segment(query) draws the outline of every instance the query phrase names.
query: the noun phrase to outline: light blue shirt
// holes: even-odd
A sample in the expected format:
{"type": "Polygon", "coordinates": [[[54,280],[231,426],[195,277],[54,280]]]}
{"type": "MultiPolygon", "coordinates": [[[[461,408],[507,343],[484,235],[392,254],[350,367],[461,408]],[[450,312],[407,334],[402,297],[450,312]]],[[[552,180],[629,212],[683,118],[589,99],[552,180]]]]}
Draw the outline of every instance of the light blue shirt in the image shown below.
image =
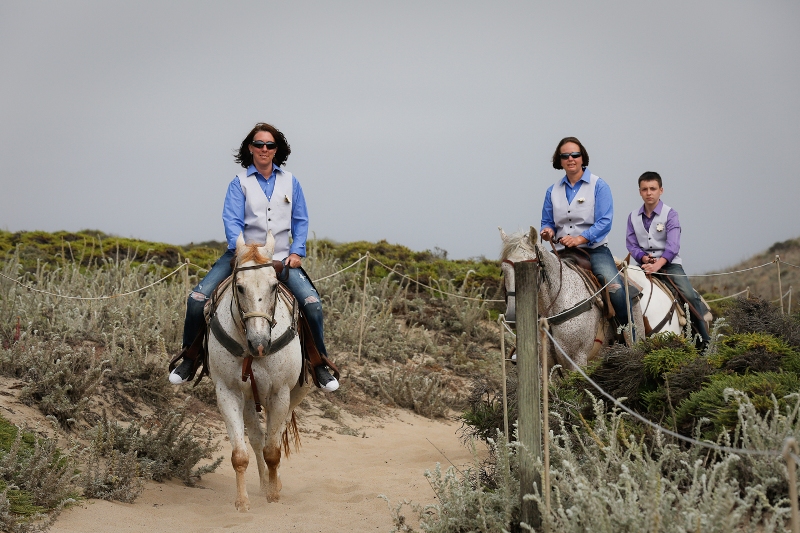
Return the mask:
{"type": "MultiPolygon", "coordinates": [[[[237,238],[244,228],[245,203],[246,198],[237,175],[230,183],[226,195],[222,213],[222,218],[229,250],[235,249],[237,238]]],[[[292,242],[290,246],[289,254],[296,254],[301,257],[306,257],[306,243],[308,232],[308,214],[303,192],[297,178],[293,176],[291,227],[292,242]]],[[[247,176],[255,174],[258,182],[268,199],[271,199],[274,190],[276,172],[285,172],[273,163],[273,170],[268,179],[259,173],[253,164],[247,168],[247,176]]]]}
{"type": "MultiPolygon", "coordinates": [[[[589,245],[602,241],[611,231],[613,216],[613,200],[610,188],[605,181],[598,177],[595,187],[595,207],[594,211],[595,223],[580,235],[587,239],[589,245]]],[[[552,184],[546,191],[542,212],[541,229],[548,227],[557,233],[558,228],[555,227],[552,200],[551,196],[553,187],[552,184]]],[[[590,170],[586,168],[580,179],[573,187],[565,174],[560,183],[565,184],[565,190],[568,203],[571,203],[584,183],[588,184],[591,176],[590,170]]]]}

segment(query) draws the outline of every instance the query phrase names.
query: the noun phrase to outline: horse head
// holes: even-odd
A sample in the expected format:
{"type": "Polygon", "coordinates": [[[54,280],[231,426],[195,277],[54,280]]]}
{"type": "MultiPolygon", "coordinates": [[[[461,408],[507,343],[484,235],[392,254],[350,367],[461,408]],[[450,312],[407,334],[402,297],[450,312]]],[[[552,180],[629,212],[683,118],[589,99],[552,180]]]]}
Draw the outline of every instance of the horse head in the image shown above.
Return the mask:
{"type": "Polygon", "coordinates": [[[273,235],[269,231],[266,244],[262,246],[258,244],[246,244],[241,233],[237,240],[233,280],[232,297],[240,323],[246,338],[249,351],[254,356],[262,356],[268,354],[270,349],[272,329],[275,324],[275,312],[279,281],[272,260],[275,243],[273,235]]]}
{"type": "Polygon", "coordinates": [[[528,234],[518,232],[508,236],[502,228],[498,227],[503,243],[501,253],[501,270],[503,275],[507,306],[505,316],[506,321],[515,322],[515,285],[514,262],[537,260],[539,254],[537,250],[538,234],[532,226],[528,234]]]}

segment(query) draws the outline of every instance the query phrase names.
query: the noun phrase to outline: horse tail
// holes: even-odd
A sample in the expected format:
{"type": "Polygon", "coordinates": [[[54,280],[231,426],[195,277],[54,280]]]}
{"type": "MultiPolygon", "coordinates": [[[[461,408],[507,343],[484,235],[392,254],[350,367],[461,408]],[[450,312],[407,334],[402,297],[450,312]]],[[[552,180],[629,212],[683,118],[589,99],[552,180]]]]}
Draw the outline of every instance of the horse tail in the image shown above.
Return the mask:
{"type": "Polygon", "coordinates": [[[292,411],[290,419],[288,420],[282,436],[282,445],[285,457],[289,457],[291,452],[290,447],[290,437],[294,444],[294,451],[299,452],[301,443],[299,430],[294,410],[292,411]]]}

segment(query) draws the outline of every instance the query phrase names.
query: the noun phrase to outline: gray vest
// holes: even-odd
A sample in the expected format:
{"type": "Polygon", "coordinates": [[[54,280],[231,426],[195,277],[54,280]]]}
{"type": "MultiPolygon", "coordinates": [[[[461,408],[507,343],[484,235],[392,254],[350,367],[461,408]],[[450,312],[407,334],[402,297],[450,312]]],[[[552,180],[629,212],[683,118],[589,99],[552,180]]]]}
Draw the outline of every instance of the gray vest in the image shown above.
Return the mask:
{"type": "Polygon", "coordinates": [[[246,243],[256,243],[263,246],[266,242],[267,234],[270,230],[275,240],[273,259],[281,260],[289,256],[292,205],[293,179],[291,172],[278,170],[275,175],[276,180],[272,196],[268,199],[258,182],[255,173],[247,176],[246,171],[237,176],[238,177],[246,198],[243,236],[246,243]]]}
{"type": "MultiPolygon", "coordinates": [[[[598,177],[591,173],[589,183],[583,183],[573,199],[571,204],[567,202],[566,191],[566,185],[560,180],[554,184],[551,193],[551,200],[553,208],[553,217],[556,228],[556,239],[566,236],[578,237],[595,223],[595,190],[598,177]]],[[[583,247],[596,248],[608,242],[607,235],[601,242],[579,245],[583,247]]],[[[565,247],[560,244],[555,245],[559,251],[565,247]]]]}
{"type": "MultiPolygon", "coordinates": [[[[652,257],[657,258],[661,257],[666,247],[667,241],[667,233],[666,226],[668,215],[672,209],[665,204],[662,204],[661,213],[655,215],[651,223],[649,232],[645,229],[642,218],[638,210],[633,211],[630,216],[631,222],[640,248],[652,257]]],[[[675,264],[683,264],[680,256],[676,255],[671,262],[675,264]]]]}

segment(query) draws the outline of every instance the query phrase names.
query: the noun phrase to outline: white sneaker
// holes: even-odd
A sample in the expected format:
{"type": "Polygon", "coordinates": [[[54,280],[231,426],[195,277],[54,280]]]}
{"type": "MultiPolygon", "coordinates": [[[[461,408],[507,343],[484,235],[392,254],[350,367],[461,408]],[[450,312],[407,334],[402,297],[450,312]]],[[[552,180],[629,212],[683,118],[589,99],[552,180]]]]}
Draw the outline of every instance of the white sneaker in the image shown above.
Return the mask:
{"type": "Polygon", "coordinates": [[[336,391],[339,387],[339,383],[337,379],[331,375],[328,369],[325,365],[320,365],[314,368],[319,384],[320,382],[320,389],[326,392],[331,392],[336,391]]]}

